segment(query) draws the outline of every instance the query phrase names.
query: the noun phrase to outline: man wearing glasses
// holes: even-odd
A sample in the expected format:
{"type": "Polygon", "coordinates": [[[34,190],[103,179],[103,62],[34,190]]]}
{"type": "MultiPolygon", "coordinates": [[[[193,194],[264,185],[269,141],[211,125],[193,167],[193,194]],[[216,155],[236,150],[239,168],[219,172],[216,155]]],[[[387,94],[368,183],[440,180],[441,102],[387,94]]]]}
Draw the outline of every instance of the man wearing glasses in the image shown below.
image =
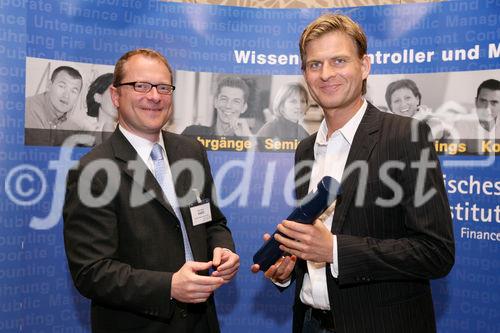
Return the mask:
{"type": "Polygon", "coordinates": [[[233,278],[239,268],[239,257],[234,252],[234,244],[225,218],[214,201],[212,176],[206,155],[201,145],[195,140],[161,130],[172,114],[172,94],[175,88],[172,84],[172,71],[166,59],[158,52],[147,49],[137,49],[124,54],[116,64],[111,92],[112,100],[119,113],[117,129],[110,138],[81,159],[78,167],[69,172],[63,216],[65,244],[70,271],[76,287],[82,295],[91,299],[91,319],[93,332],[220,332],[212,292],[233,278]]]}

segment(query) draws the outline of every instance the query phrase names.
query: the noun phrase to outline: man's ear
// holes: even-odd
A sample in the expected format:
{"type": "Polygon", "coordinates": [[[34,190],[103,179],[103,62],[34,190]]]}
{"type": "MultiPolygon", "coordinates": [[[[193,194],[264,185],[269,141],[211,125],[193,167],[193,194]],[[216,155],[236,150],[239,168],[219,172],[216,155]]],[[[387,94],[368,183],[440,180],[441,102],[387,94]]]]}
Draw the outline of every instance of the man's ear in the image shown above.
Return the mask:
{"type": "Polygon", "coordinates": [[[367,79],[370,72],[371,66],[371,62],[369,57],[367,56],[369,55],[364,55],[362,59],[361,58],[362,66],[362,77],[363,79],[367,79]]]}
{"type": "Polygon", "coordinates": [[[93,98],[96,103],[101,104],[102,102],[102,96],[104,96],[98,93],[94,93],[93,98]]]}
{"type": "MultiPolygon", "coordinates": [[[[110,86],[110,93],[112,102],[115,108],[118,109],[119,107],[119,92],[117,88],[113,86],[110,86]]],[[[98,100],[94,98],[96,101],[98,100]]],[[[94,96],[95,98],[95,95],[94,96]]]]}
{"type": "Polygon", "coordinates": [[[245,113],[248,107],[248,104],[245,102],[241,112],[240,111],[240,115],[244,113],[244,111],[245,113]]]}

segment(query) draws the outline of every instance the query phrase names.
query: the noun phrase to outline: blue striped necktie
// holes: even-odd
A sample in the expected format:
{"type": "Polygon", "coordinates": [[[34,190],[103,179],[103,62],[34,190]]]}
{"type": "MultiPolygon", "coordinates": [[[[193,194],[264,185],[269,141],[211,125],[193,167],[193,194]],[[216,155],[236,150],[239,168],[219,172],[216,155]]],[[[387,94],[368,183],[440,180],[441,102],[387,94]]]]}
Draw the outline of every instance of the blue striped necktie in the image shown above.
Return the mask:
{"type": "Polygon", "coordinates": [[[187,261],[193,261],[194,259],[184,223],[178,203],[172,178],[170,171],[170,169],[167,170],[165,161],[163,155],[163,148],[157,143],[155,143],[150,155],[154,165],[154,174],[156,179],[160,185],[167,200],[173,209],[180,223],[184,245],[185,259],[187,261]]]}

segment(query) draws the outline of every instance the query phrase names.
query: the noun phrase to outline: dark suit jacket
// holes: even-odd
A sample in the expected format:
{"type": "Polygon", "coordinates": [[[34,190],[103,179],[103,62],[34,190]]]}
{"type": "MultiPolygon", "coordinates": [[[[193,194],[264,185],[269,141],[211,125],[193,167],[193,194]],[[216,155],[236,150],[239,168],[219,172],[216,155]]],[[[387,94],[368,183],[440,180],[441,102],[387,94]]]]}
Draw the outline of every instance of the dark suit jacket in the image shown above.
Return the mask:
{"type": "MultiPolygon", "coordinates": [[[[189,305],[170,299],[172,274],[181,268],[185,261],[182,235],[178,220],[169,204],[163,197],[161,188],[152,174],[120,131],[116,130],[108,140],[91,151],[80,160],[79,166],[68,174],[67,189],[63,213],[64,221],[64,239],[70,271],[76,287],[82,295],[92,300],[91,309],[92,328],[94,332],[219,332],[213,297],[203,304],[189,305]],[[79,184],[90,185],[90,192],[95,198],[101,196],[99,207],[88,207],[78,192],[89,193],[89,190],[79,190],[79,184]],[[103,160],[111,161],[108,174],[101,169],[97,172],[86,172],[103,160]],[[149,198],[148,202],[138,205],[130,204],[138,197],[149,198]],[[139,160],[135,169],[127,167],[128,162],[139,160]]],[[[190,159],[199,162],[204,170],[205,186],[199,189],[202,199],[209,199],[211,203],[212,222],[193,226],[189,207],[180,207],[195,260],[205,262],[211,260],[214,247],[220,246],[234,250],[234,244],[224,216],[215,204],[212,192],[213,183],[206,154],[201,145],[195,140],[163,131],[167,155],[170,165],[185,159],[190,159]]],[[[178,197],[185,197],[195,202],[195,196],[190,189],[192,177],[190,172],[177,173],[175,167],[172,171],[178,197]]]]}
{"type": "MultiPolygon", "coordinates": [[[[330,269],[326,269],[329,298],[337,332],[396,332],[435,332],[435,320],[429,280],[447,275],[454,262],[454,245],[450,210],[438,160],[429,136],[428,126],[408,118],[381,112],[370,103],[354,137],[341,184],[343,191],[337,202],[332,224],[332,233],[337,235],[339,277],[333,278],[330,269]],[[378,171],[385,161],[398,161],[398,166],[389,169],[388,174],[402,189],[402,199],[390,207],[383,207],[375,203],[377,198],[392,199],[395,193],[389,181],[382,181],[378,171]],[[428,152],[429,160],[437,163],[437,167],[428,169],[420,180],[417,167],[411,168],[410,162],[419,160],[422,153],[428,152]],[[418,178],[419,183],[425,182],[425,192],[433,188],[436,192],[432,198],[419,205],[414,204],[418,178]],[[348,174],[349,166],[361,162],[366,166],[367,176],[365,182],[359,168],[348,174]],[[412,122],[417,133],[416,138],[412,142],[412,122]],[[357,195],[364,198],[364,203],[356,204],[357,195]]],[[[314,160],[314,143],[317,135],[313,135],[301,142],[296,151],[296,182],[302,177],[310,178],[311,165],[299,169],[299,163],[314,160]]],[[[299,260],[295,268],[296,288],[294,311],[294,332],[301,332],[304,313],[304,308],[299,299],[304,274],[307,270],[306,262],[299,260]]],[[[296,187],[296,194],[299,199],[307,194],[308,186],[307,182],[296,187]]]]}

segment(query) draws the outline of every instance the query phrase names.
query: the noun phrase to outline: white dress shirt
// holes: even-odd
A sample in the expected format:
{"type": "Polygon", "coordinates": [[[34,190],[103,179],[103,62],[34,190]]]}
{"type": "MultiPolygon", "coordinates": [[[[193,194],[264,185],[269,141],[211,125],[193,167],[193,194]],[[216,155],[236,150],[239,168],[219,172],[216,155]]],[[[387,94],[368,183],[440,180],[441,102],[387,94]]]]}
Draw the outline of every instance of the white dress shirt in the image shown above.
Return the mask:
{"type": "Polygon", "coordinates": [[[182,223],[183,219],[179,207],[172,176],[164,144],[162,133],[160,131],[159,141],[155,142],[150,141],[134,134],[121,126],[119,126],[119,130],[123,133],[126,138],[131,144],[153,175],[155,174],[154,163],[151,157],[151,152],[155,143],[157,143],[162,147],[163,160],[165,164],[166,176],[165,180],[168,186],[167,187],[168,191],[165,195],[167,200],[173,209],[177,217],[182,223]]]}
{"type": "MultiPolygon", "coordinates": [[[[330,176],[340,182],[342,178],[342,176],[354,136],[365,113],[367,106],[366,100],[364,100],[362,105],[352,118],[341,128],[337,130],[327,139],[328,130],[327,125],[325,120],[323,120],[318,131],[314,147],[314,156],[315,160],[312,168],[311,177],[309,184],[309,192],[316,190],[318,182],[325,176],[330,176]]],[[[327,287],[326,274],[325,270],[328,265],[334,278],[338,277],[338,264],[336,235],[333,235],[333,264],[308,262],[307,260],[308,272],[304,276],[302,288],[300,294],[300,298],[303,303],[314,308],[326,310],[330,309],[327,287]]],[[[331,230],[332,224],[333,212],[324,222],[327,229],[331,230]]]]}

